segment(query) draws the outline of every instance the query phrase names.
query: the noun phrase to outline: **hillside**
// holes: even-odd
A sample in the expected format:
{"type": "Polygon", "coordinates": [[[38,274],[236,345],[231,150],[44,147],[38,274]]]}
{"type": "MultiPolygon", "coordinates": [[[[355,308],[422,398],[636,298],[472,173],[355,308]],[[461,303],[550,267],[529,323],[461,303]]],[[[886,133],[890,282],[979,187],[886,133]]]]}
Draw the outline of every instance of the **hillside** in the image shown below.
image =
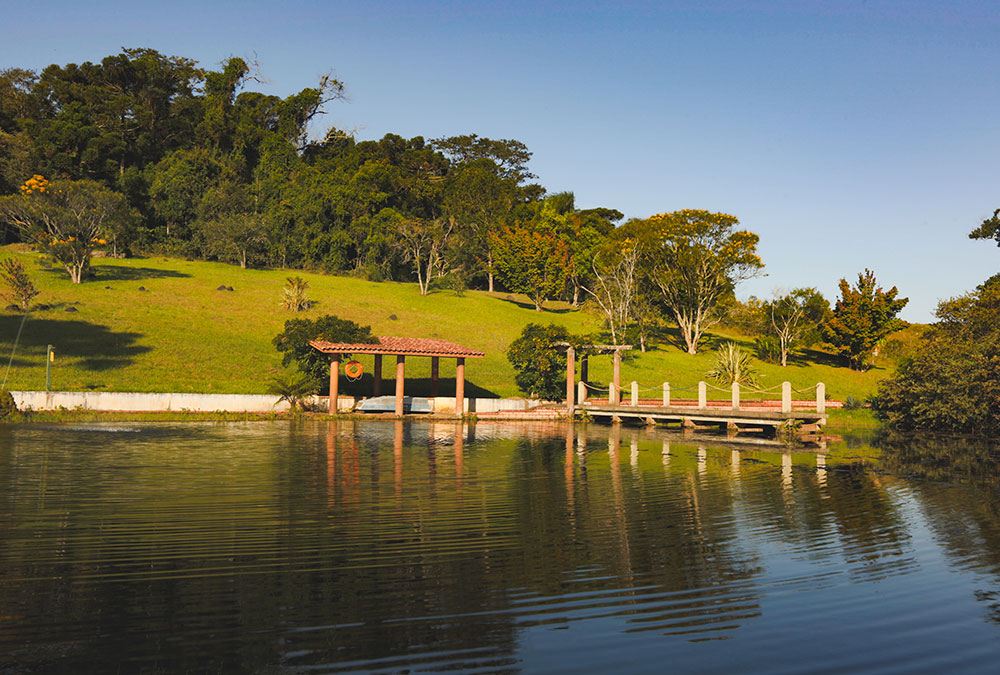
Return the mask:
{"type": "MultiPolygon", "coordinates": [[[[45,346],[53,344],[52,390],[160,391],[226,393],[265,393],[271,378],[282,373],[280,355],[270,342],[288,319],[334,314],[372,327],[374,334],[447,339],[486,352],[484,359],[470,359],[467,365],[467,396],[519,396],[505,351],[527,323],[558,323],[575,333],[591,333],[599,330],[599,318],[564,304],[550,303],[546,312],[536,313],[527,299],[502,293],[437,291],[420,297],[415,284],[382,283],[296,271],[244,270],[229,265],[157,257],[95,260],[96,278],[79,285],[71,284],[64,270],[39,268],[35,254],[7,246],[4,253],[20,256],[41,292],[35,303],[46,307],[34,310],[25,321],[5,387],[9,389],[45,389],[45,346]],[[317,302],[309,311],[294,313],[280,308],[281,289],[289,275],[301,276],[310,283],[309,297],[317,302]]],[[[885,366],[856,374],[821,352],[810,352],[784,367],[759,363],[764,387],[774,387],[787,378],[796,389],[806,389],[822,379],[831,398],[865,397],[888,371],[885,366]]],[[[710,348],[692,358],[665,338],[646,354],[635,353],[623,363],[622,382],[636,380],[651,393],[666,379],[677,390],[695,384],[712,364],[710,348]]],[[[20,312],[4,311],[0,316],[4,369],[23,318],[20,312]]],[[[425,393],[430,368],[429,359],[410,359],[406,374],[415,378],[411,393],[425,393]]],[[[590,369],[591,381],[606,382],[610,377],[610,357],[594,357],[590,369]]],[[[453,376],[452,363],[443,360],[440,375],[446,380],[453,376]]],[[[371,360],[361,359],[367,373],[371,371],[371,360]]],[[[709,347],[723,336],[711,335],[709,347]]],[[[385,377],[392,376],[388,362],[385,377]]]]}

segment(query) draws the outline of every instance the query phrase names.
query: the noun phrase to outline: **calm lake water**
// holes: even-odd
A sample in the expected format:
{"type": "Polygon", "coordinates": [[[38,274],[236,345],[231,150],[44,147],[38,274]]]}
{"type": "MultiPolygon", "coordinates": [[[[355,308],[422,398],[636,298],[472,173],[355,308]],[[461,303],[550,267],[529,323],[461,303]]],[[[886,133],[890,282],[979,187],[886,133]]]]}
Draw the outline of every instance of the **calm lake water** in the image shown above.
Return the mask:
{"type": "Polygon", "coordinates": [[[246,672],[279,673],[460,671],[465,672],[994,672],[1000,659],[1000,524],[995,455],[979,444],[847,439],[821,454],[687,438],[663,431],[595,426],[308,421],[287,423],[77,424],[0,427],[0,673],[63,672],[246,672]]]}

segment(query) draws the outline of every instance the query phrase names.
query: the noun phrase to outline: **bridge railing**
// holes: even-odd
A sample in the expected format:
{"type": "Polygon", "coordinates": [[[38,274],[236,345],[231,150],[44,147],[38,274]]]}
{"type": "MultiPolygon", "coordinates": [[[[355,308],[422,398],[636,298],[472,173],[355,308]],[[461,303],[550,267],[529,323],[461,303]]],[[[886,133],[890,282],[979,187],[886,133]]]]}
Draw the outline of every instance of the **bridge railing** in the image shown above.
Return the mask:
{"type": "MultiPolygon", "coordinates": [[[[815,398],[807,399],[811,402],[815,400],[815,411],[823,415],[826,411],[826,397],[825,384],[821,382],[811,387],[801,390],[793,390],[791,383],[786,381],[775,387],[768,389],[742,388],[738,383],[734,383],[727,389],[701,381],[695,385],[672,390],[670,382],[663,382],[661,386],[646,388],[643,392],[657,391],[662,398],[662,406],[670,408],[673,395],[680,392],[697,390],[697,409],[708,409],[708,391],[710,387],[716,391],[729,392],[731,410],[741,410],[741,394],[777,395],[780,389],[780,404],[782,412],[793,412],[793,392],[797,394],[809,393],[815,391],[815,398]]],[[[608,405],[623,405],[622,394],[613,382],[606,387],[596,387],[581,381],[577,385],[576,400],[582,404],[588,399],[589,390],[606,398],[608,405]]],[[[640,388],[638,382],[632,381],[630,388],[628,405],[634,407],[640,406],[640,388]]],[[[575,404],[571,399],[566,402],[571,413],[575,404]]]]}

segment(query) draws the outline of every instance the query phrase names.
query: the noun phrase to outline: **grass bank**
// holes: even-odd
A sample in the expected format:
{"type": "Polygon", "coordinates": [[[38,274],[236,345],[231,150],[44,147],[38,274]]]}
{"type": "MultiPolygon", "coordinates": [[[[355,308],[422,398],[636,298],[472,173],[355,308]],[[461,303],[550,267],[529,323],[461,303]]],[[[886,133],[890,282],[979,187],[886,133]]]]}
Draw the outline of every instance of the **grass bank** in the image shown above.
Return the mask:
{"type": "MultiPolygon", "coordinates": [[[[526,297],[502,293],[437,291],[420,297],[415,284],[367,281],[298,271],[244,270],[225,264],[155,257],[132,259],[95,259],[95,277],[79,285],[71,284],[64,270],[39,268],[34,253],[7,246],[3,253],[21,258],[41,292],[35,303],[46,306],[27,315],[9,311],[0,314],[0,346],[4,373],[16,335],[21,332],[6,382],[6,389],[44,390],[46,345],[56,349],[51,374],[51,389],[151,392],[266,393],[271,377],[281,374],[280,355],[270,342],[287,320],[333,314],[370,326],[376,335],[447,339],[485,352],[486,358],[467,361],[467,396],[519,396],[505,351],[527,323],[561,324],[574,333],[590,334],[600,331],[600,317],[562,303],[549,303],[545,312],[536,312],[526,297]],[[281,289],[290,274],[307,279],[315,305],[306,312],[293,313],[280,308],[281,289]]],[[[663,333],[647,353],[631,352],[622,365],[623,382],[638,381],[646,396],[655,396],[664,380],[671,382],[677,397],[684,397],[712,365],[712,347],[729,338],[750,345],[745,337],[711,334],[702,353],[688,356],[677,346],[674,334],[663,333]]],[[[792,359],[788,368],[758,362],[764,388],[778,387],[784,379],[803,392],[822,380],[831,399],[865,398],[892,366],[883,364],[862,374],[850,370],[826,353],[809,351],[792,359]]],[[[411,359],[407,364],[408,386],[415,395],[429,391],[430,359],[411,359]]],[[[610,357],[591,358],[590,380],[605,383],[612,377],[610,357]]],[[[452,363],[443,360],[441,378],[453,378],[452,363]]],[[[367,373],[371,373],[371,358],[360,357],[367,373]]],[[[358,386],[369,386],[367,374],[358,386]]]]}

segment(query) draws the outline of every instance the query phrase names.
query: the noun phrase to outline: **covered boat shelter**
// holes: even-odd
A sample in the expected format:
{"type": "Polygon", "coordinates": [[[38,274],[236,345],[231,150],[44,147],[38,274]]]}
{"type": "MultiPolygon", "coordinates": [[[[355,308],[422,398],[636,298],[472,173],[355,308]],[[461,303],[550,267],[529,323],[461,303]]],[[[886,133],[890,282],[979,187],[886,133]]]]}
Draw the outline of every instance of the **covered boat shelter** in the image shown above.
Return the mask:
{"type": "Polygon", "coordinates": [[[404,406],[405,361],[407,356],[431,358],[431,382],[432,396],[437,398],[439,385],[439,362],[441,358],[456,358],[455,395],[455,411],[457,415],[464,415],[465,358],[482,358],[484,353],[445,340],[433,339],[393,337],[378,337],[378,342],[366,344],[334,343],[318,340],[310,341],[310,346],[319,351],[330,355],[330,412],[335,413],[339,392],[340,362],[345,355],[364,354],[374,356],[373,395],[378,397],[381,393],[382,367],[382,356],[396,356],[395,397],[395,415],[402,415],[404,406]]]}

